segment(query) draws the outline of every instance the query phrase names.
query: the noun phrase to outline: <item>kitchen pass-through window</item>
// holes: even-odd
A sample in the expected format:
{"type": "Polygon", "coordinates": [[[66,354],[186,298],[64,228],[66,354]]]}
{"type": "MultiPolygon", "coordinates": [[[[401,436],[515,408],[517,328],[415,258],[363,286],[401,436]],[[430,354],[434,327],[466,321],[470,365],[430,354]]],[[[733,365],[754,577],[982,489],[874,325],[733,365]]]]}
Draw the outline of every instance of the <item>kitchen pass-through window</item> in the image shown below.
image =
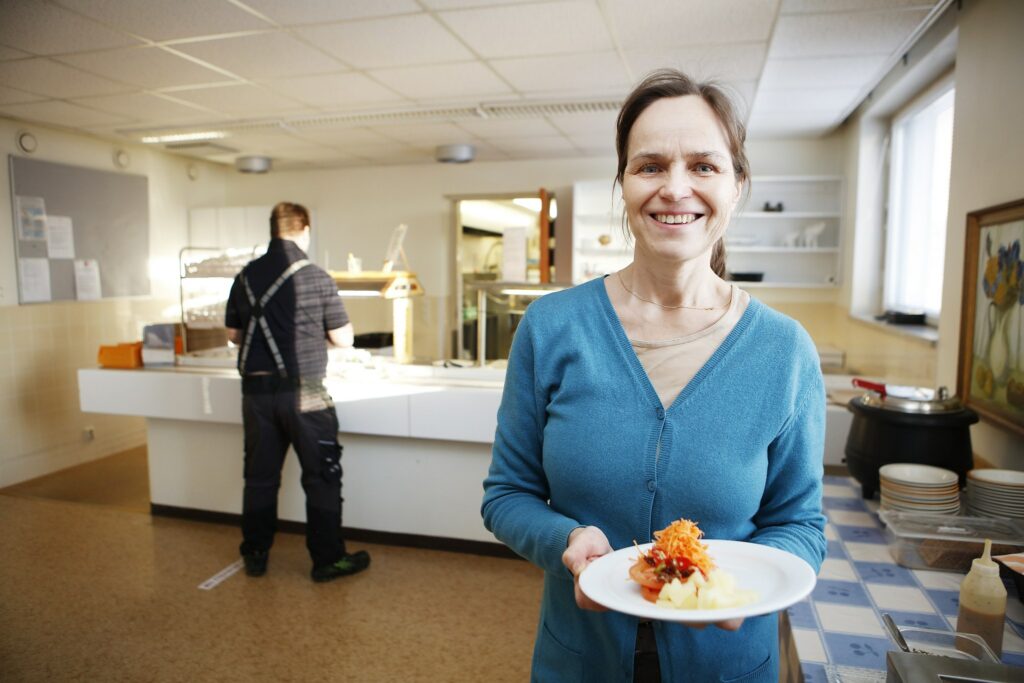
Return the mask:
{"type": "Polygon", "coordinates": [[[930,323],[936,324],[941,309],[942,287],[952,146],[954,102],[954,86],[952,77],[947,77],[934,85],[909,104],[894,117],[892,126],[883,302],[885,310],[925,314],[930,323]]]}

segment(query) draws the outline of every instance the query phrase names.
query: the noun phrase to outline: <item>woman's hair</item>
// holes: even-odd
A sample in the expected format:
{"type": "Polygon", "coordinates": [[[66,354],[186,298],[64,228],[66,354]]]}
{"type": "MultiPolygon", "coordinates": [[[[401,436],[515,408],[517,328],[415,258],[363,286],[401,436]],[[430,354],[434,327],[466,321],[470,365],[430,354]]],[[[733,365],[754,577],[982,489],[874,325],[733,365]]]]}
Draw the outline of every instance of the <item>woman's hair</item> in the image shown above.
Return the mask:
{"type": "MultiPolygon", "coordinates": [[[[637,119],[646,108],[660,99],[694,95],[700,97],[713,111],[724,130],[733,164],[733,170],[737,181],[749,186],[750,170],[744,146],[746,135],[745,126],[738,115],[732,100],[722,87],[712,81],[698,82],[676,69],[662,69],[650,73],[629,95],[619,113],[616,125],[616,147],[618,164],[615,182],[621,186],[628,158],[629,135],[637,119]]],[[[719,277],[725,277],[725,249],[721,237],[712,248],[711,267],[719,277]]]]}
{"type": "Polygon", "coordinates": [[[280,202],[273,208],[270,218],[271,237],[276,238],[283,235],[301,232],[310,222],[308,210],[303,205],[287,202],[280,202]]]}

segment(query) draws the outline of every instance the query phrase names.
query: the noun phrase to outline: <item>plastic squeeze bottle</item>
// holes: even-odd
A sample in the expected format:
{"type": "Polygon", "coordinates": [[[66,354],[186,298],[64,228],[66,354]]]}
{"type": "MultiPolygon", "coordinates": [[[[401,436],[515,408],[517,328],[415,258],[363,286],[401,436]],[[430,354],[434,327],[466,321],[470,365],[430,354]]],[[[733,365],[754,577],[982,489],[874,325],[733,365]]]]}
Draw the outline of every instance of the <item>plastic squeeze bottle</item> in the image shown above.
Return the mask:
{"type": "Polygon", "coordinates": [[[997,656],[1001,656],[1004,625],[1007,599],[1007,591],[999,576],[999,566],[991,558],[991,539],[986,539],[982,556],[973,560],[971,569],[961,584],[959,596],[959,606],[956,631],[976,634],[982,637],[997,656]]]}

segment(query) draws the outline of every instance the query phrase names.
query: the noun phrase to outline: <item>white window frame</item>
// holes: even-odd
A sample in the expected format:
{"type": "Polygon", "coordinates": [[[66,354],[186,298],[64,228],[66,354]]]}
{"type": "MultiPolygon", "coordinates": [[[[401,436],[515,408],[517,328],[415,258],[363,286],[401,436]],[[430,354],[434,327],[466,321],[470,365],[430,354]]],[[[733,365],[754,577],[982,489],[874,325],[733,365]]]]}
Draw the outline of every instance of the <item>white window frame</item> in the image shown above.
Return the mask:
{"type": "Polygon", "coordinates": [[[949,175],[951,165],[952,131],[935,143],[937,119],[932,116],[933,105],[948,97],[951,112],[955,87],[953,73],[948,73],[933,83],[894,115],[890,128],[889,174],[882,296],[882,310],[900,310],[906,312],[925,312],[928,325],[937,326],[941,308],[941,284],[944,268],[945,237],[948,217],[949,175]],[[916,140],[907,136],[914,122],[918,124],[916,140]],[[920,138],[922,131],[929,139],[920,138]],[[922,169],[931,170],[927,176],[922,169]]]}

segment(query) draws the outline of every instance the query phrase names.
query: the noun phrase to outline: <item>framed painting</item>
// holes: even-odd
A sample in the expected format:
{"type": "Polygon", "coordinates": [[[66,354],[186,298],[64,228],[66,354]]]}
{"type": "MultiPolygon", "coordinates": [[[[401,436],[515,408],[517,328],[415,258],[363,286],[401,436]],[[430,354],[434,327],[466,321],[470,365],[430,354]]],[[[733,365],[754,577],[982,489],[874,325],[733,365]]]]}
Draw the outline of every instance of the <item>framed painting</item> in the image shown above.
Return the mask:
{"type": "Polygon", "coordinates": [[[965,260],[958,376],[958,394],[967,406],[974,410],[985,420],[1024,436],[1024,303],[1024,261],[1021,254],[1024,241],[1024,198],[1017,201],[972,212],[967,215],[965,260]]]}

